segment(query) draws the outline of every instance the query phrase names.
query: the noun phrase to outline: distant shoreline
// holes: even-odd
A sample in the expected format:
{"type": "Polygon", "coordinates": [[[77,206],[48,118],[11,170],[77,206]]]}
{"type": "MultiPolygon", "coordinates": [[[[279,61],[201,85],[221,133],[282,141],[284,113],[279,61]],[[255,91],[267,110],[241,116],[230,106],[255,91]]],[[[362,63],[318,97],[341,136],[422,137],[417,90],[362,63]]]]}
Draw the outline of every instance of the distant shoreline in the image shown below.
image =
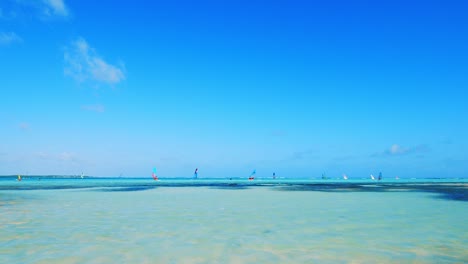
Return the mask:
{"type": "MultiPolygon", "coordinates": [[[[17,178],[18,176],[19,175],[24,178],[64,178],[81,178],[81,175],[29,175],[17,174],[15,175],[0,175],[0,178],[17,178]]],[[[104,177],[86,176],[83,176],[83,178],[106,178],[104,177]]]]}

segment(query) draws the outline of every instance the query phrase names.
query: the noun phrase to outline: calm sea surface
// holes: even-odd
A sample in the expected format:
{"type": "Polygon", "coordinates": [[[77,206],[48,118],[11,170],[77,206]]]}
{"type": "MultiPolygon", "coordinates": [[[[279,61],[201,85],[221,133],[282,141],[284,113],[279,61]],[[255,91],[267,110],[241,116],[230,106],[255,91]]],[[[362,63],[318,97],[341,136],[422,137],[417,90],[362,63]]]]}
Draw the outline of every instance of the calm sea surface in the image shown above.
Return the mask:
{"type": "Polygon", "coordinates": [[[197,180],[163,179],[157,182],[150,179],[42,179],[27,176],[21,183],[11,178],[0,178],[0,263],[468,263],[468,183],[467,179],[399,180],[386,181],[354,180],[264,180],[228,179],[197,180]]]}

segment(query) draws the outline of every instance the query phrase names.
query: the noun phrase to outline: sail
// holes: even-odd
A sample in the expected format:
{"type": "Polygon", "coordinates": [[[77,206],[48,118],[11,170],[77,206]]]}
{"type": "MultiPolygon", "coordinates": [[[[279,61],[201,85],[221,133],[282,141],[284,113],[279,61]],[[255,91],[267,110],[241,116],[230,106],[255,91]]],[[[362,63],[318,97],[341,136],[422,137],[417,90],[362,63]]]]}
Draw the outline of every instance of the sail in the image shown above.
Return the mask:
{"type": "Polygon", "coordinates": [[[343,178],[344,180],[348,180],[348,176],[345,174],[343,174],[343,178]]]}
{"type": "Polygon", "coordinates": [[[371,174],[370,176],[372,180],[375,180],[375,177],[371,174]]]}
{"type": "Polygon", "coordinates": [[[256,174],[256,170],[253,170],[253,171],[249,177],[249,180],[253,180],[255,178],[254,175],[256,174]]]}
{"type": "Polygon", "coordinates": [[[21,175],[18,175],[17,180],[19,181],[23,180],[22,179],[21,175]]]}
{"type": "Polygon", "coordinates": [[[156,168],[153,168],[152,178],[155,180],[159,180],[158,179],[156,172],[156,168]]]}
{"type": "Polygon", "coordinates": [[[382,173],[380,171],[378,178],[378,180],[381,180],[382,178],[382,173]]]}
{"type": "Polygon", "coordinates": [[[197,179],[198,177],[198,168],[196,168],[194,174],[194,179],[197,179]]]}
{"type": "Polygon", "coordinates": [[[84,177],[84,175],[82,171],[81,178],[82,180],[84,177]]]}
{"type": "Polygon", "coordinates": [[[276,179],[276,175],[274,171],[273,174],[273,179],[276,179]]]}

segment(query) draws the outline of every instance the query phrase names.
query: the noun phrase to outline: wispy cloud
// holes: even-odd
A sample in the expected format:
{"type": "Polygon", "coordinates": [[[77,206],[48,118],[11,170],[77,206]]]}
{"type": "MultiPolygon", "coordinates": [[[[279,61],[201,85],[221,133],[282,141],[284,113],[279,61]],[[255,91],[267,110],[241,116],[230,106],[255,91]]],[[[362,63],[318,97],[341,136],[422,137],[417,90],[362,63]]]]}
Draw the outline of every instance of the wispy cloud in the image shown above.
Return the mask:
{"type": "Polygon", "coordinates": [[[64,55],[65,65],[64,73],[80,82],[89,81],[110,84],[116,84],[124,80],[125,78],[123,66],[117,66],[110,64],[103,60],[89,44],[82,37],[71,43],[68,47],[66,47],[64,55]]]}
{"type": "Polygon", "coordinates": [[[9,4],[0,8],[0,18],[9,20],[18,18],[26,20],[33,18],[38,18],[42,20],[48,20],[56,18],[68,18],[70,14],[69,10],[64,0],[11,0],[9,4]]]}
{"type": "Polygon", "coordinates": [[[75,154],[70,152],[63,152],[58,155],[59,160],[66,161],[75,161],[77,158],[75,154]]]}
{"type": "Polygon", "coordinates": [[[80,161],[80,159],[75,153],[66,151],[59,153],[51,153],[40,151],[42,152],[37,152],[33,155],[38,158],[42,160],[46,160],[62,162],[76,162],[80,161]]]}
{"type": "Polygon", "coordinates": [[[441,140],[440,141],[441,144],[450,145],[454,143],[455,142],[451,139],[449,138],[445,138],[441,140]]]}
{"type": "Polygon", "coordinates": [[[391,155],[397,155],[408,154],[410,152],[410,148],[403,147],[397,144],[393,144],[390,148],[384,151],[384,154],[391,155]]]}
{"type": "Polygon", "coordinates": [[[105,111],[105,107],[103,105],[99,104],[94,104],[96,105],[85,105],[81,106],[81,109],[88,111],[96,112],[101,113],[105,111]]]}
{"type": "Polygon", "coordinates": [[[30,128],[30,124],[25,122],[22,122],[18,124],[18,127],[22,130],[29,130],[30,128]]]}
{"type": "Polygon", "coordinates": [[[45,10],[44,11],[46,15],[51,16],[53,15],[66,17],[67,16],[69,15],[68,9],[63,0],[43,0],[45,10]]]}
{"type": "Polygon", "coordinates": [[[39,152],[35,154],[37,155],[36,156],[40,158],[41,159],[47,159],[51,156],[47,153],[45,152],[39,152]]]}
{"type": "Polygon", "coordinates": [[[12,32],[0,32],[0,45],[7,45],[15,43],[20,43],[23,41],[21,37],[19,37],[16,33],[12,32]]]}
{"type": "Polygon", "coordinates": [[[377,157],[380,156],[398,156],[416,153],[422,153],[430,151],[428,146],[423,144],[411,147],[406,147],[396,144],[394,144],[387,149],[380,153],[377,153],[371,156],[377,157]]]}

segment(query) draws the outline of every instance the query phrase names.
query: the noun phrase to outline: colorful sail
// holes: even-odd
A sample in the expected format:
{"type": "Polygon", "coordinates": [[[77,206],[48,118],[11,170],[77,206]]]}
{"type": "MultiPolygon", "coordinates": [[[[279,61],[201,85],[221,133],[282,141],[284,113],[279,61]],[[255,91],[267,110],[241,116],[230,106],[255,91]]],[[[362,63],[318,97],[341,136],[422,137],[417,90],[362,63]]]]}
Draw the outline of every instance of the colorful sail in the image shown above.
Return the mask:
{"type": "Polygon", "coordinates": [[[198,177],[198,168],[196,168],[194,174],[194,179],[197,179],[198,177]]]}
{"type": "Polygon", "coordinates": [[[158,179],[156,172],[156,168],[153,168],[152,178],[155,180],[159,180],[158,179]]]}
{"type": "Polygon", "coordinates": [[[18,181],[21,181],[22,179],[21,175],[18,175],[17,178],[18,181]]]}

